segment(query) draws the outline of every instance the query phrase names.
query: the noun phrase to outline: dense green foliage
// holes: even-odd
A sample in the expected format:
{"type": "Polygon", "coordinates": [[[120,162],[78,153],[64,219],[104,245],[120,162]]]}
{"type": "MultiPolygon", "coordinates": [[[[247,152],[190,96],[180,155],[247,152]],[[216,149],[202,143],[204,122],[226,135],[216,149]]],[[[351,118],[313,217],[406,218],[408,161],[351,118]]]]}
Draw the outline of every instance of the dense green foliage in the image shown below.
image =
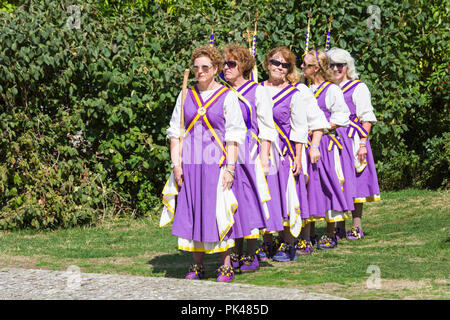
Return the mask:
{"type": "Polygon", "coordinates": [[[351,3],[340,1],[319,4],[314,1],[190,1],[186,0],[132,1],[87,1],[77,3],[46,0],[41,2],[27,1],[12,12],[0,12],[0,127],[0,228],[43,228],[64,227],[93,222],[105,215],[123,214],[139,216],[157,213],[160,208],[160,193],[168,175],[169,153],[165,133],[192,49],[209,41],[209,33],[213,27],[218,48],[231,42],[247,45],[246,28],[253,28],[256,10],[259,16],[257,59],[261,77],[265,77],[262,62],[267,51],[275,46],[288,45],[300,57],[303,52],[308,10],[313,8],[311,48],[325,46],[329,14],[333,13],[331,45],[346,48],[354,57],[362,80],[369,86],[378,121],[373,128],[371,138],[381,186],[385,190],[407,187],[446,187],[448,183],[450,148],[448,97],[448,11],[443,0],[425,4],[420,1],[388,1],[374,0],[351,3]],[[366,9],[375,4],[380,8],[379,28],[368,28],[375,13],[366,9]]]}

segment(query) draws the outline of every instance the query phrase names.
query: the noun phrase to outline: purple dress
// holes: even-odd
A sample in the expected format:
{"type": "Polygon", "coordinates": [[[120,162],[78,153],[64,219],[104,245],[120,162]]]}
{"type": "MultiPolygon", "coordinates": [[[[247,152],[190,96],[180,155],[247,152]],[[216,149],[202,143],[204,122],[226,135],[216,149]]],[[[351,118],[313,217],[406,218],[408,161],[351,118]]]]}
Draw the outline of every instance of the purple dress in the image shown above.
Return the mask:
{"type": "MultiPolygon", "coordinates": [[[[322,138],[319,147],[321,158],[315,165],[311,163],[308,156],[307,160],[309,180],[307,185],[308,195],[309,212],[310,216],[309,221],[315,221],[324,219],[328,222],[334,222],[341,221],[348,216],[341,213],[350,210],[354,210],[353,202],[347,200],[344,191],[345,183],[343,172],[338,173],[336,170],[336,161],[340,161],[342,166],[342,151],[343,147],[340,138],[331,134],[325,134],[322,138]],[[334,146],[338,146],[339,156],[336,158],[334,154],[334,146]],[[334,214],[337,210],[341,214],[334,214]]],[[[330,121],[331,113],[327,110],[325,99],[327,90],[333,84],[329,82],[324,82],[319,87],[315,95],[320,109],[324,112],[327,121],[330,121]]]]}
{"type": "MultiPolygon", "coordinates": [[[[282,152],[283,158],[277,151],[271,155],[277,159],[271,159],[271,167],[277,167],[276,172],[271,172],[267,177],[267,181],[271,195],[271,200],[268,204],[270,215],[267,231],[270,232],[283,230],[283,225],[289,226],[289,220],[286,193],[288,183],[289,175],[292,174],[289,159],[293,160],[295,157],[295,145],[289,140],[291,130],[290,123],[291,112],[290,111],[290,104],[294,93],[298,92],[295,86],[289,85],[272,97],[274,103],[273,112],[273,116],[276,128],[278,132],[278,144],[282,152]]],[[[305,177],[302,173],[295,178],[296,188],[300,206],[299,209],[302,221],[306,221],[309,217],[309,213],[305,177]]]]}
{"type": "Polygon", "coordinates": [[[235,215],[235,236],[238,238],[259,238],[259,232],[252,234],[252,230],[266,228],[266,218],[258,189],[255,168],[255,163],[259,160],[258,156],[259,152],[258,135],[259,134],[256,109],[256,99],[255,95],[258,84],[250,80],[245,83],[236,90],[238,94],[239,102],[247,130],[244,143],[239,146],[239,155],[235,171],[235,179],[233,183],[232,190],[236,198],[239,205],[235,215]]]}
{"type": "MultiPolygon", "coordinates": [[[[355,187],[354,202],[357,203],[367,202],[380,200],[380,193],[374,160],[369,139],[367,139],[366,145],[367,153],[366,158],[367,166],[360,172],[355,172],[355,187]]],[[[350,120],[353,124],[346,130],[345,135],[349,140],[353,138],[348,138],[349,134],[353,137],[357,134],[362,137],[361,131],[365,132],[365,130],[351,130],[352,126],[354,128],[358,127],[361,129],[362,127],[356,114],[356,106],[353,101],[352,97],[356,87],[362,82],[358,80],[353,81],[351,80],[342,87],[345,100],[350,110],[350,120]]]]}
{"type": "MultiPolygon", "coordinates": [[[[224,100],[230,89],[223,86],[216,91],[208,101],[203,101],[197,87],[189,88],[184,106],[186,134],[183,144],[182,162],[184,181],[178,192],[177,204],[173,221],[172,234],[184,239],[200,242],[219,242],[220,238],[216,218],[216,193],[220,171],[220,167],[226,163],[225,154],[225,129],[224,100]]],[[[236,238],[234,225],[222,240],[223,241],[236,238]]],[[[188,251],[206,251],[198,248],[181,248],[179,243],[179,248],[188,251]]],[[[221,248],[217,251],[205,252],[210,253],[226,250],[221,248]]]]}

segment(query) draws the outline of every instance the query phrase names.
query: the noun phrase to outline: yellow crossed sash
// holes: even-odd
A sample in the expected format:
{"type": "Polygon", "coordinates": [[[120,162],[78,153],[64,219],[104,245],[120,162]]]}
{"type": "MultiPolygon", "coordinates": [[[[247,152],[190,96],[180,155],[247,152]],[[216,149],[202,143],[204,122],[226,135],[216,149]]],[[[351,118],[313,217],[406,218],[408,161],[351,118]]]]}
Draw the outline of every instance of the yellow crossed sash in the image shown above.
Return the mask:
{"type": "Polygon", "coordinates": [[[367,137],[368,135],[366,130],[359,124],[359,121],[358,117],[353,118],[355,119],[350,119],[349,124],[350,126],[348,132],[348,137],[353,137],[353,131],[356,130],[358,131],[360,137],[368,138],[367,137]]]}
{"type": "Polygon", "coordinates": [[[343,148],[342,146],[336,137],[334,133],[328,133],[329,138],[331,139],[329,144],[328,147],[328,151],[331,151],[333,147],[334,144],[336,144],[338,148],[342,150],[343,148]]]}
{"type": "Polygon", "coordinates": [[[210,123],[206,115],[207,108],[211,106],[228,88],[224,86],[224,87],[215,94],[206,104],[202,105],[200,98],[196,90],[192,87],[191,89],[198,106],[197,114],[194,118],[185,132],[185,137],[191,129],[197,120],[201,117],[203,117],[203,119],[208,128],[222,150],[224,154],[219,162],[219,166],[221,166],[227,154],[225,148],[223,144],[210,123]]]}
{"type": "Polygon", "coordinates": [[[280,100],[290,93],[291,91],[296,90],[298,89],[294,86],[292,86],[289,88],[281,94],[275,99],[273,99],[273,103],[274,105],[280,100]]]}
{"type": "Polygon", "coordinates": [[[355,84],[361,82],[360,80],[354,80],[352,81],[342,89],[343,93],[344,93],[350,89],[355,84]]]}
{"type": "MultiPolygon", "coordinates": [[[[275,127],[281,137],[285,140],[287,147],[288,147],[291,154],[292,155],[296,154],[295,153],[290,142],[289,138],[288,138],[277,124],[275,121],[275,127]]],[[[273,100],[273,104],[275,105],[276,103],[282,99],[287,95],[291,93],[293,90],[297,90],[298,89],[294,86],[292,86],[289,88],[273,100]]],[[[284,148],[283,153],[283,155],[286,150],[286,148],[284,148]]]]}
{"type": "Polygon", "coordinates": [[[221,77],[219,77],[220,79],[224,84],[225,85],[237,95],[240,100],[244,103],[249,111],[250,115],[250,123],[251,125],[253,116],[252,109],[250,102],[242,95],[242,92],[244,92],[250,87],[256,83],[252,81],[250,82],[242,88],[239,91],[234,88],[225,80],[221,77]]]}
{"type": "Polygon", "coordinates": [[[327,82],[329,81],[325,82],[321,88],[314,94],[314,97],[317,98],[320,94],[331,82],[327,82]]]}
{"type": "MultiPolygon", "coordinates": [[[[289,139],[284,133],[281,129],[277,124],[278,123],[274,122],[275,126],[276,129],[281,137],[286,141],[287,147],[286,146],[283,150],[283,156],[285,152],[289,147],[290,155],[295,155],[295,154],[289,139]]],[[[291,157],[292,159],[292,156],[291,157]]]]}

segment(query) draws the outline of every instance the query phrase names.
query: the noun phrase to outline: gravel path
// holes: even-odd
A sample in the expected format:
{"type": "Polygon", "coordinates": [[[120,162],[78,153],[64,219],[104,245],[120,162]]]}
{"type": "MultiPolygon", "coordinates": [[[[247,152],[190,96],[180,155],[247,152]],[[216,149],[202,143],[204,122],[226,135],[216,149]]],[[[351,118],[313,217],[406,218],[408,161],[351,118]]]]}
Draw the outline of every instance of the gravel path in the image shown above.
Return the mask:
{"type": "Polygon", "coordinates": [[[192,281],[181,279],[154,277],[97,274],[93,273],[80,273],[78,268],[74,266],[65,271],[55,271],[35,269],[0,268],[0,300],[12,299],[17,300],[106,300],[114,299],[131,300],[333,300],[341,298],[325,294],[316,294],[297,289],[288,289],[231,283],[219,283],[212,281],[192,281]]]}

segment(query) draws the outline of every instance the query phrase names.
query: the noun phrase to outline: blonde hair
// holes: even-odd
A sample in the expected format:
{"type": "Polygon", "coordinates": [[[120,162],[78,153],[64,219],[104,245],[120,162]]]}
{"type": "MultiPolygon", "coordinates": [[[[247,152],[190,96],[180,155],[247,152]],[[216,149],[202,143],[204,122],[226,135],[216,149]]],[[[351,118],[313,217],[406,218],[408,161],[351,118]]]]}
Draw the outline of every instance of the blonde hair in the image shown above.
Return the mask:
{"type": "Polygon", "coordinates": [[[296,66],[296,57],[294,53],[288,48],[284,46],[280,46],[273,49],[267,53],[264,63],[266,70],[268,69],[269,62],[272,57],[277,53],[281,53],[286,62],[290,64],[289,68],[288,69],[288,73],[286,77],[288,81],[292,84],[299,82],[300,78],[300,74],[297,69],[296,66]]]}
{"type": "Polygon", "coordinates": [[[255,63],[255,59],[250,53],[248,49],[241,47],[237,45],[231,45],[223,48],[223,55],[226,57],[231,57],[235,58],[238,62],[238,67],[240,72],[242,72],[244,78],[249,79],[250,75],[255,63]]]}
{"type": "Polygon", "coordinates": [[[335,63],[346,63],[347,65],[347,77],[352,80],[357,79],[360,77],[356,71],[354,60],[354,59],[350,54],[349,52],[343,49],[339,48],[331,48],[327,53],[328,56],[331,61],[335,63]]]}
{"type": "Polygon", "coordinates": [[[307,54],[313,57],[319,67],[319,69],[318,74],[319,74],[327,81],[337,84],[338,82],[335,76],[333,71],[330,67],[330,61],[328,57],[323,51],[319,50],[312,50],[307,53],[307,54]]]}
{"type": "Polygon", "coordinates": [[[214,47],[208,46],[210,45],[206,45],[195,49],[191,55],[191,65],[193,65],[194,61],[198,58],[203,56],[207,57],[211,60],[213,67],[217,67],[218,69],[217,73],[221,73],[223,66],[223,58],[219,51],[214,47]]]}

